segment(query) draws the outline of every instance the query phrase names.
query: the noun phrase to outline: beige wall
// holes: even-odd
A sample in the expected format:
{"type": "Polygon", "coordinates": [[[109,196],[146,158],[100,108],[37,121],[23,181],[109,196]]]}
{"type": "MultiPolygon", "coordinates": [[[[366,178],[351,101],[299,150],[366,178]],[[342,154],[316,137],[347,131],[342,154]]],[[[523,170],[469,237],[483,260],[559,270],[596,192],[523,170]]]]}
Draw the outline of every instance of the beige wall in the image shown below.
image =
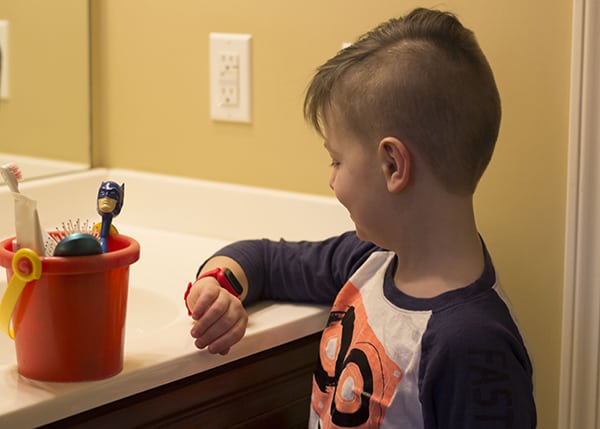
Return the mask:
{"type": "MultiPolygon", "coordinates": [[[[235,0],[211,3],[188,0],[93,0],[94,163],[98,166],[119,167],[327,195],[328,159],[319,139],[304,125],[301,110],[304,89],[315,67],[332,55],[345,42],[388,18],[404,13],[420,3],[413,0],[364,2],[302,0],[297,2],[235,0]],[[213,122],[209,120],[207,42],[210,31],[253,34],[253,123],[249,125],[213,122]]],[[[493,254],[503,282],[511,298],[530,347],[536,370],[535,380],[540,429],[556,428],[557,420],[562,291],[566,165],[568,116],[571,1],[562,0],[550,6],[543,0],[470,1],[448,0],[441,6],[458,14],[465,24],[474,29],[494,69],[503,100],[503,123],[495,156],[476,196],[479,226],[493,254]]]]}
{"type": "Polygon", "coordinates": [[[10,96],[8,100],[0,100],[0,151],[22,155],[49,158],[80,163],[89,163],[90,153],[89,18],[87,0],[0,0],[0,20],[9,20],[9,83],[10,96]]]}

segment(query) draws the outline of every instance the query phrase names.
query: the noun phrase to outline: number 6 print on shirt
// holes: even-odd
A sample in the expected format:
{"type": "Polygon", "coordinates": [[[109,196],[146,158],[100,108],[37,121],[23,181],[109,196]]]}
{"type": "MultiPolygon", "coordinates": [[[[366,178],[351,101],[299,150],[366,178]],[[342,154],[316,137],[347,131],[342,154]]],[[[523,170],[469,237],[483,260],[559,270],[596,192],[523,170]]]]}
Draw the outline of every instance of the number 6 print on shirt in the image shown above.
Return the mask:
{"type": "Polygon", "coordinates": [[[384,347],[378,339],[368,323],[368,319],[358,290],[348,283],[342,292],[345,299],[339,299],[332,311],[322,337],[319,360],[314,378],[312,408],[320,416],[322,428],[359,428],[363,427],[376,428],[380,426],[398,384],[402,377],[402,371],[387,355],[384,347]],[[345,309],[340,309],[340,302],[345,303],[345,309]]]}

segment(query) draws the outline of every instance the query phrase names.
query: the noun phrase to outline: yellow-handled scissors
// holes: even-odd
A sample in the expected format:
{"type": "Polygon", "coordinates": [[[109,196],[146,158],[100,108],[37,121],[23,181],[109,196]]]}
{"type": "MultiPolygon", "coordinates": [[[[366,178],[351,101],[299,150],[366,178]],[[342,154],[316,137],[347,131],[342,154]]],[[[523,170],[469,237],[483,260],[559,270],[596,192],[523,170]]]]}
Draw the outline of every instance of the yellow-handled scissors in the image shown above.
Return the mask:
{"type": "Polygon", "coordinates": [[[41,261],[36,252],[27,248],[22,248],[15,253],[12,260],[12,264],[13,275],[9,282],[1,302],[0,303],[0,328],[10,336],[10,338],[14,338],[14,330],[11,321],[14,309],[23,290],[28,283],[41,277],[42,269],[41,261]]]}

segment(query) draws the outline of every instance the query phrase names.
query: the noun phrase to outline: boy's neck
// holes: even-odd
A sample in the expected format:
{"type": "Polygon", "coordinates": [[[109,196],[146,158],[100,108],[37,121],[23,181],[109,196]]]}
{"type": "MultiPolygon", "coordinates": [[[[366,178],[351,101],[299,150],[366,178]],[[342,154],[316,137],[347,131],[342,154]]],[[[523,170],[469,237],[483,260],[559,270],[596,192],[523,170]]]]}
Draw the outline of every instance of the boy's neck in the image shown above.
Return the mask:
{"type": "Polygon", "coordinates": [[[422,211],[416,220],[403,231],[398,248],[393,249],[396,253],[398,261],[394,279],[397,288],[409,295],[420,298],[429,298],[469,285],[480,277],[484,268],[484,257],[481,240],[477,230],[472,205],[470,198],[458,204],[430,208],[424,216],[422,211]]]}

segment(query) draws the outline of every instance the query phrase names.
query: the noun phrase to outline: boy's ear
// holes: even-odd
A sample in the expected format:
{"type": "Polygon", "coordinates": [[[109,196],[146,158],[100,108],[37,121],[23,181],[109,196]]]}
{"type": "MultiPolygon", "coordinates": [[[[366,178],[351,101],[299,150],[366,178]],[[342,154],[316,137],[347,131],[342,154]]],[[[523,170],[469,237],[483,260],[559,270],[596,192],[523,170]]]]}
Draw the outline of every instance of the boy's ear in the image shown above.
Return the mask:
{"type": "Polygon", "coordinates": [[[388,191],[393,193],[402,191],[409,183],[411,176],[412,160],[408,149],[405,144],[395,137],[384,137],[379,144],[379,149],[382,162],[382,167],[387,185],[388,191]]]}

